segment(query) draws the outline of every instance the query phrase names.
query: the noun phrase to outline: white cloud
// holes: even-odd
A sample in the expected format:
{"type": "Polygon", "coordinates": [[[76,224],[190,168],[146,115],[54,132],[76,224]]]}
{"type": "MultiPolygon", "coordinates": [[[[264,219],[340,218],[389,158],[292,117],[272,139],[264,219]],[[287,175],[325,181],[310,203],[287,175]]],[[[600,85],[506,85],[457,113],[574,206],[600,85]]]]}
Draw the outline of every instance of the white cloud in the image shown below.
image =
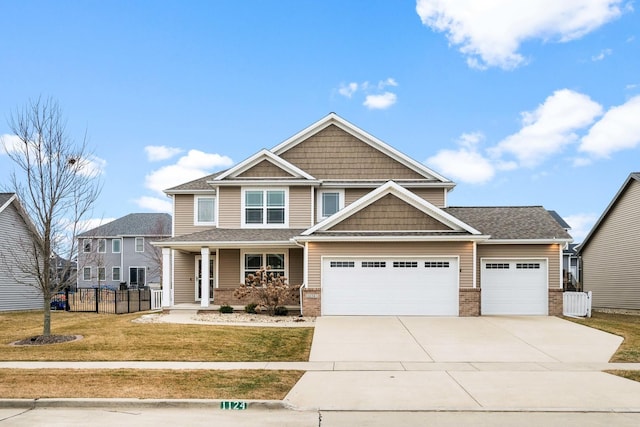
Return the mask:
{"type": "Polygon", "coordinates": [[[477,68],[484,68],[496,66],[505,69],[512,69],[526,62],[524,57],[518,51],[524,41],[533,39],[552,40],[564,42],[580,38],[621,15],[621,0],[546,0],[524,1],[502,0],[418,0],[416,10],[423,23],[436,31],[445,32],[450,44],[458,46],[460,51],[466,56],[468,65],[477,68]]]}
{"type": "Polygon", "coordinates": [[[592,56],[591,60],[594,61],[594,62],[603,60],[606,56],[608,56],[612,54],[612,50],[610,49],[604,49],[597,55],[592,56]]]}
{"type": "Polygon", "coordinates": [[[184,151],[179,148],[163,146],[145,146],[144,149],[147,155],[147,159],[151,162],[165,160],[171,158],[180,153],[184,151]]]}
{"type": "Polygon", "coordinates": [[[581,213],[563,217],[563,218],[571,228],[569,232],[574,239],[574,242],[578,243],[582,242],[589,232],[599,217],[599,216],[595,214],[586,213],[581,213]]]}
{"type": "Polygon", "coordinates": [[[172,213],[172,206],[171,202],[166,199],[157,198],[156,197],[143,196],[135,200],[135,203],[142,208],[148,210],[156,212],[161,212],[172,213]]]}
{"type": "Polygon", "coordinates": [[[94,155],[80,160],[78,167],[78,174],[88,177],[96,177],[100,175],[104,174],[107,165],[107,161],[94,155]]]}
{"type": "Polygon", "coordinates": [[[396,94],[390,92],[386,92],[378,95],[367,95],[363,104],[365,106],[370,109],[386,109],[392,106],[397,102],[397,98],[396,94]]]}
{"type": "Polygon", "coordinates": [[[201,177],[210,173],[214,170],[230,166],[233,162],[229,157],[217,154],[204,153],[198,150],[189,150],[188,154],[181,157],[176,164],[165,166],[158,169],[152,172],[145,177],[145,186],[159,194],[163,194],[163,190],[201,177]]]}
{"type": "Polygon", "coordinates": [[[603,117],[597,123],[592,126],[587,135],[582,138],[579,151],[587,153],[595,157],[609,157],[611,153],[622,150],[636,148],[640,143],[640,95],[632,98],[624,104],[609,109],[603,117]]]}
{"type": "Polygon", "coordinates": [[[379,82],[378,85],[378,89],[381,90],[388,86],[396,87],[399,85],[398,84],[394,78],[386,78],[388,79],[379,82]]]}
{"type": "Polygon", "coordinates": [[[0,154],[15,153],[19,151],[22,144],[21,139],[17,135],[11,134],[4,134],[0,136],[0,154]]]}
{"type": "Polygon", "coordinates": [[[346,84],[348,85],[342,84],[338,90],[339,94],[344,96],[348,98],[351,98],[354,93],[358,90],[358,83],[354,82],[350,82],[352,83],[346,84]]]}
{"type": "Polygon", "coordinates": [[[460,147],[458,150],[441,150],[434,156],[427,159],[425,163],[437,170],[444,175],[454,180],[474,184],[482,184],[492,179],[495,174],[495,168],[490,161],[477,151],[477,145],[485,138],[480,132],[462,134],[457,142],[460,147]]]}
{"type": "Polygon", "coordinates": [[[602,107],[587,96],[567,89],[555,91],[550,97],[534,111],[521,113],[523,126],[520,131],[506,138],[489,151],[497,158],[509,153],[515,156],[521,166],[534,167],[551,156],[563,150],[565,146],[575,142],[578,138],[575,132],[588,126],[602,113],[602,107]]]}

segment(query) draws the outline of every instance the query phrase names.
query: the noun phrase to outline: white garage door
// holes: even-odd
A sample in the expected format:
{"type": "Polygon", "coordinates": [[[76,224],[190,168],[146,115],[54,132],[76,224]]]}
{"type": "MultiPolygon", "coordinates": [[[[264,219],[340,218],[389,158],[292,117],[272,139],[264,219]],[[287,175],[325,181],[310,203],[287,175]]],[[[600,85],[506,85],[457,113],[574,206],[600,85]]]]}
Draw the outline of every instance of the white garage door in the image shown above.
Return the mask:
{"type": "Polygon", "coordinates": [[[415,257],[382,257],[378,258],[358,257],[348,258],[323,258],[322,267],[322,315],[458,315],[458,259],[454,257],[439,258],[415,257]]]}
{"type": "Polygon", "coordinates": [[[482,261],[481,282],[481,311],[483,315],[548,315],[547,261],[538,259],[487,259],[482,261]]]}

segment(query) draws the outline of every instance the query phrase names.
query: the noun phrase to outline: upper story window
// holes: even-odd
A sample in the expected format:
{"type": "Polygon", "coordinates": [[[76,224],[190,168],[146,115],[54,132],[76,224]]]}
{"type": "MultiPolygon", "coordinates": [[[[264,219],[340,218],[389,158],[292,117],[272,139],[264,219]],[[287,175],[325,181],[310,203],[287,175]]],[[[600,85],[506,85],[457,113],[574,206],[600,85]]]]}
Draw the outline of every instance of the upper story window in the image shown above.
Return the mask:
{"type": "Polygon", "coordinates": [[[135,252],[144,252],[144,237],[136,237],[135,240],[135,252]]]}
{"type": "Polygon", "coordinates": [[[98,253],[106,253],[106,239],[98,239],[98,253]]]}
{"type": "Polygon", "coordinates": [[[243,225],[251,227],[259,227],[263,226],[270,227],[286,226],[288,221],[287,208],[287,191],[284,189],[247,189],[243,191],[243,204],[242,209],[243,225]]]}
{"type": "Polygon", "coordinates": [[[196,196],[194,199],[194,221],[195,225],[215,225],[216,219],[215,210],[216,198],[212,196],[196,196]]]}
{"type": "Polygon", "coordinates": [[[120,253],[121,251],[121,239],[113,239],[112,242],[112,253],[120,253]]]}
{"type": "Polygon", "coordinates": [[[90,253],[91,251],[91,239],[83,239],[83,252],[86,253],[90,253]]]}
{"type": "Polygon", "coordinates": [[[318,208],[318,222],[334,214],[343,208],[344,208],[344,190],[320,190],[318,193],[318,200],[317,204],[318,208]]]}

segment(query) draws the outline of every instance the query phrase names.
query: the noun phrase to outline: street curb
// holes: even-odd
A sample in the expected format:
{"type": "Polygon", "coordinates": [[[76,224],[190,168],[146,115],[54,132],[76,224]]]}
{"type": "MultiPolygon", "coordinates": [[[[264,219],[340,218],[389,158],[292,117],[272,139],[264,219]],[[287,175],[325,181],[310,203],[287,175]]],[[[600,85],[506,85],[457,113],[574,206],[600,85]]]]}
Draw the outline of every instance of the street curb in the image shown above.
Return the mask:
{"type": "Polygon", "coordinates": [[[0,408],[26,408],[30,409],[41,408],[134,408],[138,407],[151,408],[202,408],[222,410],[238,410],[236,409],[222,409],[222,402],[229,402],[229,401],[246,403],[246,409],[259,409],[268,410],[291,409],[285,402],[276,400],[246,400],[238,399],[234,400],[216,399],[143,399],[98,398],[45,398],[41,399],[0,399],[0,408]]]}

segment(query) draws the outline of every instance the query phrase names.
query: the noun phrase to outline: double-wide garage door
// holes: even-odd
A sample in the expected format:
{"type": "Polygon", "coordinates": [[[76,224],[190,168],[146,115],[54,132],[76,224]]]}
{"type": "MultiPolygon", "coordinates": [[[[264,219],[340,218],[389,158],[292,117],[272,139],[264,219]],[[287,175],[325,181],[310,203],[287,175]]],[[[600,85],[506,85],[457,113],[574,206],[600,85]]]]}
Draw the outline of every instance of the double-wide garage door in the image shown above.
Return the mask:
{"type": "Polygon", "coordinates": [[[484,259],[481,263],[481,311],[483,315],[546,315],[548,311],[548,285],[547,260],[535,259],[484,259]]]}
{"type": "Polygon", "coordinates": [[[394,257],[377,258],[365,257],[324,257],[322,263],[322,315],[458,315],[459,270],[457,257],[394,257]]]}

